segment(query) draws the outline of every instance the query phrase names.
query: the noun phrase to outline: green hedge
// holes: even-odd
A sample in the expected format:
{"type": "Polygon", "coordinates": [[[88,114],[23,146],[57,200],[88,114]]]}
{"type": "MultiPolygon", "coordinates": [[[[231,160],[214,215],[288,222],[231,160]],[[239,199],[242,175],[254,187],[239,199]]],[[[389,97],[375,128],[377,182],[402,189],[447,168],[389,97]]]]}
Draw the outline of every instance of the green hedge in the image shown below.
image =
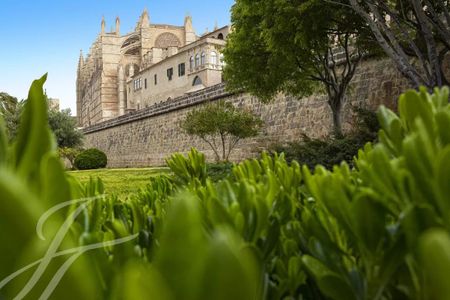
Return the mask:
{"type": "Polygon", "coordinates": [[[207,164],[207,173],[210,179],[214,181],[218,181],[226,178],[229,177],[232,172],[232,168],[233,164],[231,163],[209,163],[211,164],[207,164]]]}
{"type": "Polygon", "coordinates": [[[97,149],[93,148],[82,151],[75,159],[74,164],[77,169],[82,170],[105,168],[107,164],[107,157],[105,153],[97,149]]]}

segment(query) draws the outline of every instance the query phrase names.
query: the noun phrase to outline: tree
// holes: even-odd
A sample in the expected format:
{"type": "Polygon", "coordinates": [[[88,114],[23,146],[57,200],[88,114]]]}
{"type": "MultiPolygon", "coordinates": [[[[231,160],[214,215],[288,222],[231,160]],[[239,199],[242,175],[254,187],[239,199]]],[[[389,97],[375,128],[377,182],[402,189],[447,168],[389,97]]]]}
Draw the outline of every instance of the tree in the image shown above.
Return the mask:
{"type": "MultiPolygon", "coordinates": [[[[48,119],[50,127],[55,135],[57,141],[58,147],[76,148],[81,146],[83,137],[82,133],[77,129],[76,120],[71,115],[70,109],[60,111],[49,109],[48,114],[48,119]]],[[[17,135],[20,124],[20,117],[27,100],[20,100],[6,93],[0,93],[0,115],[4,118],[9,135],[10,140],[14,139],[17,135]]],[[[47,95],[43,95],[46,99],[47,95]]]]}
{"type": "Polygon", "coordinates": [[[198,136],[207,143],[212,149],[216,157],[216,161],[228,161],[230,154],[240,140],[257,135],[259,130],[262,125],[262,121],[256,116],[250,112],[240,110],[228,102],[220,101],[216,103],[211,103],[197,110],[190,111],[182,122],[181,127],[190,135],[198,136]]]}
{"type": "Polygon", "coordinates": [[[21,113],[23,109],[25,102],[24,100],[19,101],[18,99],[6,93],[1,92],[0,95],[0,114],[3,118],[6,124],[7,132],[8,130],[9,139],[12,140],[16,135],[18,131],[21,113]]]}
{"type": "Polygon", "coordinates": [[[48,114],[49,122],[50,127],[55,135],[58,147],[62,148],[66,147],[71,148],[76,148],[81,146],[83,141],[83,135],[77,128],[76,121],[71,115],[70,109],[66,109],[61,111],[55,110],[50,109],[48,114]]]}
{"type": "Polygon", "coordinates": [[[367,46],[367,38],[369,32],[363,21],[353,10],[341,5],[340,1],[333,3],[321,0],[237,0],[232,9],[232,22],[233,30],[229,36],[224,55],[227,64],[224,73],[229,88],[233,90],[244,90],[257,96],[263,101],[269,101],[280,92],[300,97],[311,95],[319,86],[326,91],[329,105],[332,111],[334,132],[338,135],[342,135],[342,109],[346,99],[345,95],[350,82],[367,46]]]}
{"type": "Polygon", "coordinates": [[[349,0],[352,7],[368,24],[380,46],[396,65],[398,69],[411,83],[416,88],[423,85],[431,89],[436,86],[449,85],[443,69],[444,58],[450,49],[450,16],[449,9],[450,1],[440,0],[349,0]]]}
{"type": "Polygon", "coordinates": [[[67,159],[67,160],[70,164],[70,168],[73,169],[75,165],[75,160],[78,155],[82,152],[82,150],[78,148],[74,148],[62,147],[63,148],[58,148],[58,152],[60,156],[61,157],[67,159]]]}

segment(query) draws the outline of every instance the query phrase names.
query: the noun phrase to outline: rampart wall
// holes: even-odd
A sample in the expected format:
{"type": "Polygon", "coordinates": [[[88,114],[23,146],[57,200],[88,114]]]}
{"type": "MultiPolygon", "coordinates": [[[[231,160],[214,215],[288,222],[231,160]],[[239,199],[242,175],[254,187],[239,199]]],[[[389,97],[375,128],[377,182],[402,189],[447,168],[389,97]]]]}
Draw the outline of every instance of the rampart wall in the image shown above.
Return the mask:
{"type": "MultiPolygon", "coordinates": [[[[108,167],[138,167],[163,165],[167,157],[174,152],[187,152],[192,147],[196,147],[207,155],[208,159],[213,160],[214,156],[208,145],[199,139],[187,135],[180,129],[179,124],[189,111],[207,103],[223,99],[243,108],[251,110],[262,118],[265,124],[261,132],[257,137],[241,141],[231,156],[231,160],[236,161],[255,156],[262,150],[274,143],[285,143],[301,139],[304,134],[313,137],[325,136],[330,133],[332,123],[331,112],[327,104],[325,95],[320,93],[301,99],[280,95],[270,104],[263,104],[255,97],[245,93],[229,93],[223,83],[190,95],[177,98],[110,120],[85,128],[85,147],[97,147],[108,155],[108,167]]],[[[397,96],[409,85],[388,59],[372,59],[363,62],[355,75],[347,96],[349,100],[344,111],[344,128],[350,130],[352,120],[351,105],[356,105],[375,108],[382,104],[395,108],[397,96]]]]}

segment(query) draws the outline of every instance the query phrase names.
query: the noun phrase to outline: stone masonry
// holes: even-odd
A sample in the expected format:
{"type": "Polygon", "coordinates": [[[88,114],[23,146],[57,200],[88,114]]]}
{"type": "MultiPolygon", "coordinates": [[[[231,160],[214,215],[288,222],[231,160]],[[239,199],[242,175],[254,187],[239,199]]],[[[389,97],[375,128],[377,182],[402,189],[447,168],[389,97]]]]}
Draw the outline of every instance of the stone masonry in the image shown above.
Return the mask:
{"type": "MultiPolygon", "coordinates": [[[[300,140],[304,134],[313,137],[327,136],[332,126],[331,112],[326,101],[326,95],[317,94],[302,99],[281,95],[268,104],[261,103],[257,98],[245,93],[229,93],[223,83],[189,95],[184,96],[106,121],[84,128],[86,148],[97,147],[108,155],[108,167],[139,167],[164,165],[166,158],[173,152],[188,152],[193,146],[206,154],[209,161],[215,157],[207,144],[197,138],[186,135],[179,127],[180,121],[184,119],[187,112],[209,102],[223,99],[245,109],[249,109],[261,117],[265,124],[258,137],[240,141],[231,156],[231,160],[236,161],[256,156],[259,152],[274,143],[284,143],[300,140]]],[[[350,130],[352,120],[351,105],[375,108],[382,104],[392,108],[396,108],[396,100],[401,92],[408,87],[408,83],[396,70],[388,59],[370,59],[363,62],[353,80],[347,96],[351,104],[347,103],[344,111],[345,129],[350,130]]]]}
{"type": "Polygon", "coordinates": [[[77,101],[77,120],[80,127],[90,126],[136,111],[153,104],[180,96],[184,94],[221,83],[223,61],[220,53],[229,32],[229,27],[216,28],[211,32],[207,32],[200,36],[196,35],[190,16],[186,16],[183,26],[151,23],[148,11],[144,10],[134,30],[126,34],[120,33],[120,18],[116,18],[115,30],[111,32],[106,32],[106,23],[104,18],[101,23],[101,29],[86,58],[81,51],[78,64],[76,85],[77,101]]]}

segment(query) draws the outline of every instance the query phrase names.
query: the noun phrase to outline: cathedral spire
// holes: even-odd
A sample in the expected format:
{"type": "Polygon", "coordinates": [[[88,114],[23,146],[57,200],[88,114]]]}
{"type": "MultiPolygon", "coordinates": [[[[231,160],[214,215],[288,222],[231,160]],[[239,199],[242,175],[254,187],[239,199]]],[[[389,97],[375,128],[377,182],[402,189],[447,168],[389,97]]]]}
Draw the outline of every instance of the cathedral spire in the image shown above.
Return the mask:
{"type": "Polygon", "coordinates": [[[150,23],[150,20],[147,8],[146,7],[140,17],[135,30],[140,30],[138,29],[149,27],[150,23]]]}
{"type": "Polygon", "coordinates": [[[196,41],[196,36],[195,31],[193,27],[192,21],[192,17],[188,14],[187,14],[184,21],[185,36],[185,40],[186,44],[188,44],[196,41]]]}
{"type": "Polygon", "coordinates": [[[101,27],[101,33],[104,34],[105,32],[105,28],[106,24],[104,16],[102,16],[101,27]]]}
{"type": "Polygon", "coordinates": [[[80,72],[84,65],[84,58],[82,50],[80,48],[80,53],[78,65],[78,72],[80,72]]]}
{"type": "Polygon", "coordinates": [[[145,8],[142,15],[142,22],[141,27],[148,27],[150,23],[149,13],[148,12],[147,8],[145,8]]]}
{"type": "Polygon", "coordinates": [[[118,15],[116,18],[116,24],[115,31],[116,35],[120,35],[120,19],[118,15]]]}

